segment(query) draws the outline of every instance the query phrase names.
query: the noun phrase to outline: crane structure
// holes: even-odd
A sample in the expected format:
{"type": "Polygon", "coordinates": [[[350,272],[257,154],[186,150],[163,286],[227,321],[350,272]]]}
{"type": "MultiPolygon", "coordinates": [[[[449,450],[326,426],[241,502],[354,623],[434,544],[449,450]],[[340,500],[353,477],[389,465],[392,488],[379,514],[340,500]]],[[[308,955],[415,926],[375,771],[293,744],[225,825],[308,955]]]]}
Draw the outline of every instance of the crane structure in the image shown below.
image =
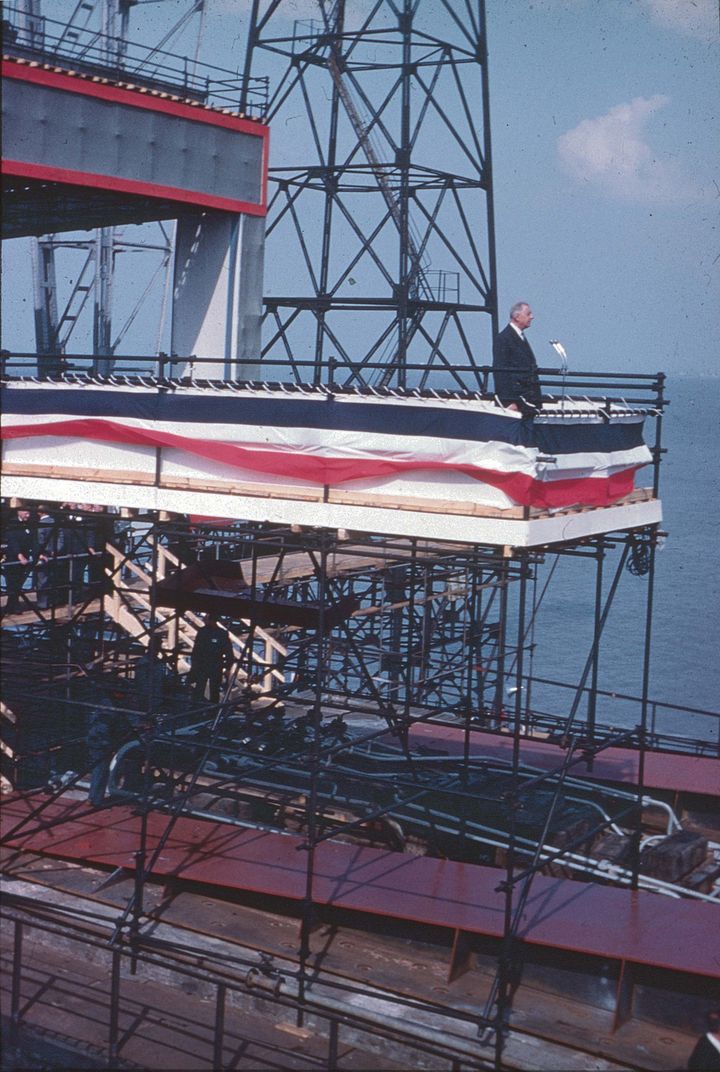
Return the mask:
{"type": "Polygon", "coordinates": [[[278,2],[253,5],[246,66],[248,76],[265,61],[278,67],[267,120],[297,134],[275,149],[265,248],[274,268],[264,302],[263,357],[288,361],[298,381],[355,385],[479,388],[483,381],[477,367],[488,362],[490,331],[498,325],[493,219],[486,35],[483,4],[375,4],[365,14],[342,1],[318,4],[318,19],[296,20],[289,35],[286,9],[278,2]]]}

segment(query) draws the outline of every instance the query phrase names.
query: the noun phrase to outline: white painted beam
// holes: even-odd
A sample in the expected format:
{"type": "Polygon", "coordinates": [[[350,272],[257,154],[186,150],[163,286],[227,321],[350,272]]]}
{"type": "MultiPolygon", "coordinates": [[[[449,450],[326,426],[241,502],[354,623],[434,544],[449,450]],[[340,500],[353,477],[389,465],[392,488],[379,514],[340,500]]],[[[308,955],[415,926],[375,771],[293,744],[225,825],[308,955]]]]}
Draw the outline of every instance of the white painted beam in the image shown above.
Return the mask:
{"type": "Polygon", "coordinates": [[[86,502],[135,508],[240,520],[261,521],[455,542],[528,548],[567,542],[593,535],[643,527],[662,522],[662,509],[660,500],[642,501],[524,520],[434,513],[386,508],[370,504],[362,506],[226,493],[218,491],[185,490],[147,485],[109,483],[35,476],[6,475],[3,480],[4,496],[44,502],[86,502]]]}

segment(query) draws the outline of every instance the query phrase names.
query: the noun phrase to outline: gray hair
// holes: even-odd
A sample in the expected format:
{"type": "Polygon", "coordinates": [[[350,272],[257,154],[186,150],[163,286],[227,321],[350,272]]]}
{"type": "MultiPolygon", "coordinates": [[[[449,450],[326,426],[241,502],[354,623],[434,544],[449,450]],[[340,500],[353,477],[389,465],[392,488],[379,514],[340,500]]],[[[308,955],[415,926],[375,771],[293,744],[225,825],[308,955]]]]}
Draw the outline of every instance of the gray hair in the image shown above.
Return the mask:
{"type": "Polygon", "coordinates": [[[525,301],[518,301],[513,304],[510,310],[509,319],[512,320],[517,313],[522,309],[529,306],[529,303],[525,301]]]}

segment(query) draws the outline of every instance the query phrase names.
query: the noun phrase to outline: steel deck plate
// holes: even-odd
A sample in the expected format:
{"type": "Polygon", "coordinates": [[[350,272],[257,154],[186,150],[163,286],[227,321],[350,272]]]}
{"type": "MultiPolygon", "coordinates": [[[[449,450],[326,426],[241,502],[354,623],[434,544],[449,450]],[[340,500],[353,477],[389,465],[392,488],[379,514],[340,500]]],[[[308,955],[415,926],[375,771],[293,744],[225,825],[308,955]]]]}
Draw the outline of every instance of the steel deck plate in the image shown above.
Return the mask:
{"type": "MultiPolygon", "coordinates": [[[[645,751],[644,781],[646,789],[659,789],[720,796],[720,758],[645,751]]],[[[592,772],[588,772],[585,763],[577,763],[569,773],[575,777],[590,777],[602,781],[611,781],[633,785],[637,785],[638,751],[627,748],[609,747],[594,758],[592,772]]],[[[411,729],[411,735],[415,748],[419,743],[448,751],[452,755],[462,754],[464,733],[462,728],[419,723],[411,729]]],[[[560,766],[568,753],[556,744],[524,738],[521,741],[521,763],[551,771],[560,766]]],[[[514,741],[510,735],[494,734],[473,729],[471,736],[470,755],[482,755],[511,762],[514,741]]]]}
{"type": "MultiPolygon", "coordinates": [[[[536,875],[518,933],[529,944],[707,976],[719,976],[718,906],[536,875]]],[[[504,874],[492,868],[329,842],[316,846],[313,896],[315,903],[499,938],[504,931],[504,898],[496,889],[504,874]]],[[[154,876],[180,876],[185,880],[299,900],[305,896],[307,855],[299,837],[179,817],[153,869],[154,876]]],[[[33,819],[9,843],[17,849],[110,867],[132,869],[140,838],[140,820],[128,807],[112,807],[93,812],[84,802],[60,800],[47,805],[42,817],[59,823],[42,831],[33,819]]],[[[3,826],[8,833],[32,807],[31,799],[10,798],[3,807],[3,826]]],[[[168,825],[168,816],[153,811],[148,817],[148,847],[151,852],[168,825]]]]}

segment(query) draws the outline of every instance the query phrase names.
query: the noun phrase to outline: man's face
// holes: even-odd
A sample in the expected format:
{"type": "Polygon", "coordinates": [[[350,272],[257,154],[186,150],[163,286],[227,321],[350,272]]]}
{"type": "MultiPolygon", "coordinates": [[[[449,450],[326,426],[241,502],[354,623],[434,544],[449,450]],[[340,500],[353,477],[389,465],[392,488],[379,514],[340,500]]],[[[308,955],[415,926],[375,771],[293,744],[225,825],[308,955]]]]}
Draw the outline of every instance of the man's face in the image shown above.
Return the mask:
{"type": "Polygon", "coordinates": [[[520,329],[524,331],[531,325],[534,315],[531,309],[528,305],[524,305],[514,316],[514,321],[520,329]]]}
{"type": "Polygon", "coordinates": [[[17,518],[22,522],[27,522],[30,518],[30,511],[26,510],[17,510],[17,518]]]}

